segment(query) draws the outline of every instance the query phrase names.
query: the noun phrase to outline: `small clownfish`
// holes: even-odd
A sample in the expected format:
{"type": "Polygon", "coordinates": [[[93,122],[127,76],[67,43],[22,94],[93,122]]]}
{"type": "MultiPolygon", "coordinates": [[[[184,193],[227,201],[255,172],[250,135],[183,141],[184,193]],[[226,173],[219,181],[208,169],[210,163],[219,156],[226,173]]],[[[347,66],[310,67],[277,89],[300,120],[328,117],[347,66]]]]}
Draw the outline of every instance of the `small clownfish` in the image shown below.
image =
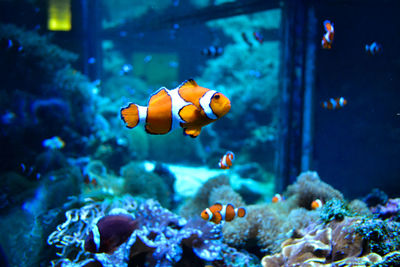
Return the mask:
{"type": "Polygon", "coordinates": [[[382,50],[382,46],[379,44],[375,42],[373,42],[373,43],[369,45],[367,43],[365,46],[365,50],[368,54],[373,55],[380,53],[382,50]]]}
{"type": "Polygon", "coordinates": [[[253,32],[253,35],[256,40],[261,44],[263,43],[264,39],[263,34],[262,36],[260,32],[253,32]]]}
{"type": "Polygon", "coordinates": [[[327,101],[322,102],[321,105],[324,108],[330,110],[339,109],[343,107],[347,104],[347,100],[345,98],[341,97],[339,98],[331,98],[327,101]]]}
{"type": "Polygon", "coordinates": [[[242,207],[238,208],[235,208],[233,204],[229,204],[223,205],[219,203],[215,203],[215,204],[208,208],[202,211],[201,216],[204,220],[207,220],[212,222],[216,224],[218,224],[222,221],[226,221],[228,222],[233,220],[236,216],[240,217],[244,217],[246,214],[246,209],[242,207]]]}
{"type": "Polygon", "coordinates": [[[334,28],[333,23],[332,23],[328,20],[326,20],[323,22],[326,32],[323,37],[321,43],[323,48],[326,49],[331,49],[333,41],[334,35],[334,28]]]}
{"type": "Polygon", "coordinates": [[[85,241],[84,247],[86,251],[93,253],[105,253],[112,254],[118,247],[129,239],[134,230],[138,228],[138,222],[134,220],[132,216],[125,214],[121,214],[117,215],[109,215],[102,218],[94,225],[85,241]]]}
{"type": "Polygon", "coordinates": [[[311,209],[314,210],[321,208],[323,205],[322,201],[319,199],[314,200],[311,204],[311,209]]]}
{"type": "Polygon", "coordinates": [[[164,87],[161,88],[150,97],[147,107],[141,106],[131,103],[120,111],[122,120],[126,123],[128,128],[135,128],[139,123],[144,123],[146,132],[150,134],[167,134],[172,130],[179,127],[183,128],[184,134],[194,138],[200,134],[201,128],[217,120],[227,114],[231,108],[231,104],[229,99],[221,93],[199,86],[193,79],[189,79],[173,90],[169,90],[164,87]]]}
{"type": "Polygon", "coordinates": [[[272,198],[272,202],[275,203],[276,203],[280,202],[284,200],[284,197],[280,194],[275,194],[272,198]]]}
{"type": "Polygon", "coordinates": [[[234,159],[235,161],[235,156],[233,152],[229,151],[220,159],[219,164],[219,168],[224,169],[228,169],[232,166],[234,159]]]}

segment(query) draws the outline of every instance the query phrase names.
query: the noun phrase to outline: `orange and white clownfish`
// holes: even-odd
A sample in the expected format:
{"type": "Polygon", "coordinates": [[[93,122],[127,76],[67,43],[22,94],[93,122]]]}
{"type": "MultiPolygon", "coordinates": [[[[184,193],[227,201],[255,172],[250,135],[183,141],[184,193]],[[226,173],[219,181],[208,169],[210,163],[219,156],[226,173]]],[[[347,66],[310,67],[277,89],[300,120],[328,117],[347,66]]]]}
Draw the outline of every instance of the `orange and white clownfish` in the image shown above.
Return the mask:
{"type": "Polygon", "coordinates": [[[329,20],[325,20],[323,23],[325,28],[326,33],[324,35],[321,43],[323,48],[326,49],[331,49],[333,41],[334,35],[334,29],[333,22],[332,24],[329,20]]]}
{"type": "Polygon", "coordinates": [[[121,214],[117,215],[109,215],[102,218],[93,226],[88,236],[85,241],[84,247],[86,251],[93,253],[105,253],[112,254],[118,247],[129,239],[134,230],[138,228],[138,222],[131,216],[127,214],[121,214]]]}
{"type": "Polygon", "coordinates": [[[373,55],[380,53],[382,50],[382,46],[379,44],[375,42],[373,42],[373,43],[369,45],[367,43],[365,46],[365,50],[368,54],[373,55]]]}
{"type": "Polygon", "coordinates": [[[232,166],[234,159],[235,161],[235,156],[233,152],[229,151],[220,159],[219,164],[219,168],[224,169],[228,169],[232,166]]]}
{"type": "Polygon", "coordinates": [[[314,200],[311,204],[311,209],[314,210],[321,208],[323,206],[323,202],[319,199],[314,200]]]}
{"type": "Polygon", "coordinates": [[[229,204],[223,205],[220,203],[215,203],[215,204],[208,208],[207,208],[201,212],[201,217],[205,220],[211,221],[212,222],[216,224],[218,224],[222,221],[226,221],[228,222],[233,220],[236,216],[240,217],[244,217],[246,215],[246,211],[245,207],[235,208],[233,204],[229,204]]]}
{"type": "Polygon", "coordinates": [[[189,79],[175,89],[169,90],[164,87],[161,88],[150,97],[147,107],[141,106],[131,103],[120,111],[121,117],[128,128],[134,128],[139,124],[143,123],[147,133],[152,134],[166,134],[175,128],[182,127],[185,135],[196,137],[200,134],[201,128],[217,120],[227,114],[231,108],[231,104],[229,99],[221,93],[199,86],[193,79],[189,79]]]}
{"type": "Polygon", "coordinates": [[[284,199],[284,198],[281,194],[277,193],[279,194],[275,194],[272,198],[272,202],[274,203],[277,203],[283,201],[284,199]]]}
{"type": "Polygon", "coordinates": [[[342,108],[343,107],[347,104],[347,100],[345,98],[341,97],[339,98],[331,98],[327,101],[322,102],[321,105],[323,108],[331,110],[338,109],[342,108]]]}

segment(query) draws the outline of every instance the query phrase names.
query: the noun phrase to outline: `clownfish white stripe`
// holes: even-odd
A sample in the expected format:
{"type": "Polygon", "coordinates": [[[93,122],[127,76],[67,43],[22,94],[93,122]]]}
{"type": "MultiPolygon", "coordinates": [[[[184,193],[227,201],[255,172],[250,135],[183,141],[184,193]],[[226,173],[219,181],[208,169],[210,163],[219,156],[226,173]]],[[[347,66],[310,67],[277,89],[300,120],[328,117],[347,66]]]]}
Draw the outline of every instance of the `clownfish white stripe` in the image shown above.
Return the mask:
{"type": "Polygon", "coordinates": [[[205,208],[207,209],[205,210],[208,216],[208,221],[210,221],[212,219],[213,215],[213,214],[209,208],[205,208]]]}
{"type": "Polygon", "coordinates": [[[171,130],[175,129],[181,124],[179,123],[184,123],[184,120],[181,119],[179,115],[179,111],[185,106],[190,104],[190,103],[185,101],[179,94],[179,90],[170,90],[166,89],[166,90],[168,94],[171,98],[172,104],[172,123],[171,130]]]}
{"type": "Polygon", "coordinates": [[[99,251],[100,247],[100,233],[97,225],[95,225],[92,230],[93,235],[93,239],[96,246],[96,251],[99,251]]]}
{"type": "Polygon", "coordinates": [[[344,98],[342,97],[340,97],[339,101],[339,105],[342,106],[344,105],[344,98]]]}
{"type": "Polygon", "coordinates": [[[214,113],[211,108],[210,105],[212,96],[217,92],[213,90],[209,90],[201,97],[199,101],[200,105],[203,109],[207,117],[214,120],[218,118],[214,113]]]}
{"type": "Polygon", "coordinates": [[[226,159],[227,157],[225,154],[223,157],[222,164],[225,168],[227,165],[226,159]]]}
{"type": "Polygon", "coordinates": [[[137,105],[139,117],[139,123],[137,124],[141,124],[145,122],[146,122],[147,114],[147,110],[148,108],[144,106],[137,105]]]}
{"type": "Polygon", "coordinates": [[[222,218],[222,220],[225,220],[226,215],[226,211],[227,205],[223,205],[221,210],[220,213],[220,214],[222,218]]]}

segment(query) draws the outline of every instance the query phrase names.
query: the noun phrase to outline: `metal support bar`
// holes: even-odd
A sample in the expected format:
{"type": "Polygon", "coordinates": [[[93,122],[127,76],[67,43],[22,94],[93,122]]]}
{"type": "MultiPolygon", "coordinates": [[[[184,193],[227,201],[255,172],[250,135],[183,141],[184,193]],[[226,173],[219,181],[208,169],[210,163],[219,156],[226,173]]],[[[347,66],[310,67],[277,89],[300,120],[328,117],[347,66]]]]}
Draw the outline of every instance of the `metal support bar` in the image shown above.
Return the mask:
{"type": "Polygon", "coordinates": [[[124,31],[128,33],[134,33],[138,31],[144,32],[143,31],[167,29],[172,29],[176,23],[180,26],[200,24],[212,20],[230,17],[238,15],[249,14],[277,8],[280,8],[280,0],[244,0],[240,1],[231,2],[190,11],[191,12],[182,12],[177,8],[178,12],[171,14],[147,14],[141,18],[130,21],[114,28],[108,29],[103,31],[103,36],[106,38],[112,38],[109,36],[119,36],[120,32],[124,31]]]}
{"type": "MultiPolygon", "coordinates": [[[[280,135],[277,154],[277,181],[276,186],[278,191],[283,191],[286,186],[294,182],[302,167],[302,159],[303,149],[308,145],[308,150],[307,155],[309,156],[312,148],[311,141],[311,136],[312,126],[310,120],[303,124],[305,120],[309,120],[312,115],[312,109],[308,109],[304,114],[303,112],[304,104],[312,106],[312,91],[314,79],[313,63],[314,59],[307,58],[312,51],[307,50],[313,47],[309,44],[315,40],[307,41],[311,36],[307,35],[308,30],[307,26],[311,21],[307,18],[310,14],[309,0],[288,0],[284,2],[282,21],[282,36],[283,36],[281,53],[281,89],[280,122],[279,129],[280,135]],[[306,127],[307,135],[303,141],[303,127],[306,127]],[[305,102],[305,89],[307,89],[306,94],[307,101],[305,102]]],[[[308,157],[304,157],[305,162],[308,157]]]]}

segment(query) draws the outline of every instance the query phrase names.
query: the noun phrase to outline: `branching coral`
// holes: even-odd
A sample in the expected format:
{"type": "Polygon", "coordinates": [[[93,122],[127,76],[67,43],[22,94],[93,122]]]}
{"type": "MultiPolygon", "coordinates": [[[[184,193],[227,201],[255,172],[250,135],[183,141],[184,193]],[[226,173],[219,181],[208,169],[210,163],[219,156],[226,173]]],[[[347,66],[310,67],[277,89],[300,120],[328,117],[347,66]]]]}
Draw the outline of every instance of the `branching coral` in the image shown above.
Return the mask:
{"type": "Polygon", "coordinates": [[[316,172],[305,172],[299,175],[296,182],[288,187],[287,192],[287,196],[296,196],[296,201],[298,206],[308,209],[311,209],[311,204],[313,200],[320,199],[324,203],[333,198],[337,199],[342,200],[344,199],[342,194],[329,185],[325,183],[321,180],[316,172]]]}
{"type": "Polygon", "coordinates": [[[115,208],[120,208],[128,212],[133,212],[137,206],[136,202],[129,196],[122,197],[124,198],[105,201],[101,203],[93,202],[89,203],[78,209],[68,210],[65,214],[66,218],[65,222],[57,226],[57,230],[50,234],[47,240],[48,245],[52,245],[61,250],[55,254],[60,258],[51,262],[52,267],[65,262],[66,264],[87,262],[91,258],[90,253],[84,252],[84,241],[92,226],[92,224],[115,208]]]}
{"type": "Polygon", "coordinates": [[[58,229],[48,237],[48,243],[62,250],[56,254],[60,259],[52,261],[52,265],[61,264],[82,264],[90,261],[96,261],[103,266],[178,266],[188,262],[197,262],[199,266],[203,266],[206,261],[224,260],[222,250],[221,226],[209,223],[200,219],[187,220],[161,207],[159,203],[151,199],[139,204],[128,195],[120,199],[113,199],[97,203],[90,203],[79,209],[70,210],[66,214],[67,220],[56,228],[58,229]],[[93,255],[84,251],[84,241],[94,223],[102,217],[111,213],[116,214],[119,210],[134,215],[140,227],[135,230],[127,242],[123,244],[111,255],[101,253],[93,255]]]}

